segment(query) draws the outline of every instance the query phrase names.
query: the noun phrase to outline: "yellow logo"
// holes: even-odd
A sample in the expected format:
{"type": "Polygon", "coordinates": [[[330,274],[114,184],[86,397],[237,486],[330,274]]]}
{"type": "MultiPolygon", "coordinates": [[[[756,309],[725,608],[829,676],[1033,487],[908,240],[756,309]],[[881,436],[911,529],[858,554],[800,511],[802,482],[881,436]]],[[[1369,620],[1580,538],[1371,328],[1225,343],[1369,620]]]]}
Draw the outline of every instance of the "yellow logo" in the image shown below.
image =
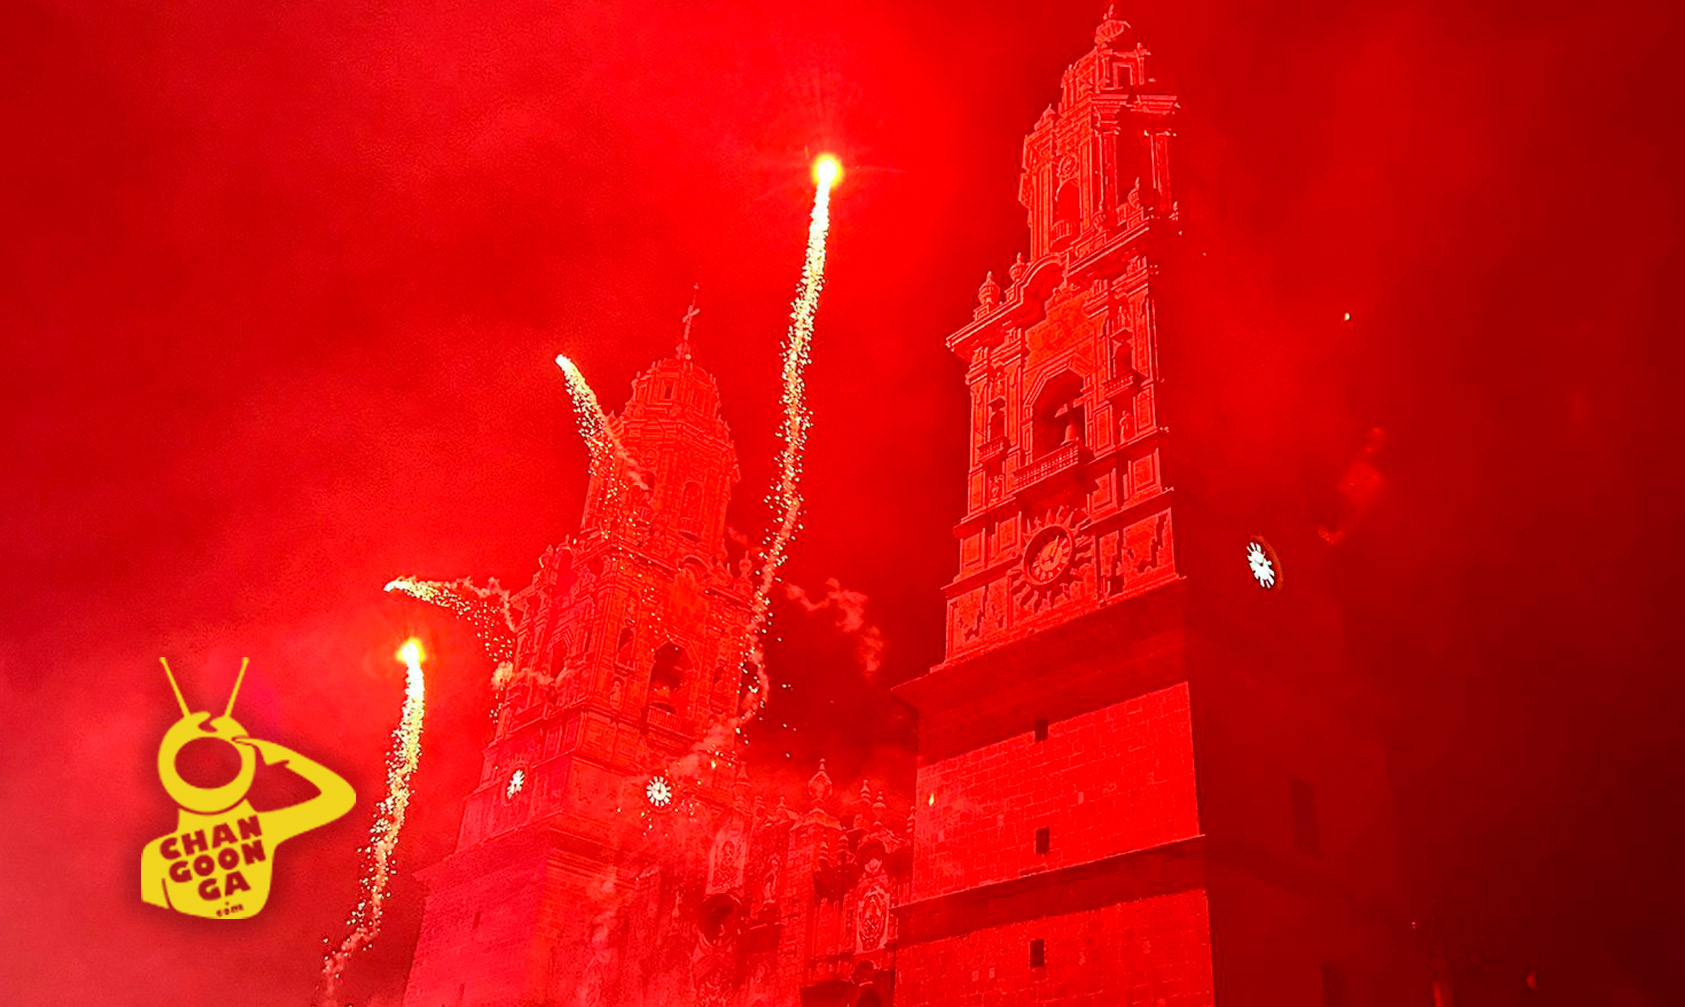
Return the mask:
{"type": "Polygon", "coordinates": [[[166,733],[158,751],[158,772],[165,790],[179,807],[176,831],[147,844],[141,858],[142,899],[147,903],[206,918],[241,919],[256,915],[265,906],[270,892],[274,851],[285,840],[343,817],[354,805],[355,791],[338,774],[278,743],[251,737],[231,714],[249,658],[243,662],[223,715],[212,719],[210,712],[190,712],[166,660],[160,659],[183,715],[166,733]],[[198,787],[183,780],[176,766],[177,755],[190,741],[213,738],[233,745],[241,761],[235,779],[218,787],[198,787]],[[255,776],[257,756],[268,766],[285,766],[317,787],[319,795],[290,807],[260,813],[245,799],[255,776]]]}

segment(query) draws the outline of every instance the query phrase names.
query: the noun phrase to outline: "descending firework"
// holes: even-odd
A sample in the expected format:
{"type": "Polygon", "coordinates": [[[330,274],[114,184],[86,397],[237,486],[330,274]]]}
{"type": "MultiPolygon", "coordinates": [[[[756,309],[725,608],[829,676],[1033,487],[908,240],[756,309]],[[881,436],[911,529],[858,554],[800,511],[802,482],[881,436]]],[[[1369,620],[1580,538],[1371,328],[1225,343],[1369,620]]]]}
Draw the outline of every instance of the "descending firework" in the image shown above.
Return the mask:
{"type": "Polygon", "coordinates": [[[580,434],[591,450],[594,463],[598,458],[629,457],[614,431],[611,423],[595,394],[577,366],[566,355],[557,355],[556,362],[567,378],[569,390],[575,402],[580,434]]]}
{"type": "Polygon", "coordinates": [[[324,957],[319,1004],[334,1004],[339,984],[351,955],[374,940],[382,924],[385,902],[388,897],[392,860],[411,796],[410,779],[418,763],[425,703],[425,685],[421,663],[424,655],[419,641],[412,638],[395,655],[406,665],[406,689],[399,722],[387,760],[387,793],[375,810],[358,900],[347,919],[347,932],[339,947],[324,957]]]}
{"type": "MultiPolygon", "coordinates": [[[[558,355],[555,361],[565,374],[570,393],[573,398],[580,435],[587,445],[590,455],[590,472],[603,488],[602,513],[608,519],[619,512],[613,504],[620,490],[620,481],[615,474],[616,463],[624,468],[627,479],[646,490],[650,488],[641,468],[616,435],[610,420],[593,391],[575,364],[566,355],[558,355]]],[[[612,532],[605,519],[601,532],[606,536],[612,532]]]]}
{"type": "Polygon", "coordinates": [[[384,591],[401,593],[450,610],[469,624],[498,668],[500,675],[507,675],[513,666],[516,629],[508,592],[501,588],[494,579],[484,588],[475,585],[467,577],[453,582],[429,581],[401,576],[386,584],[384,591]]]}
{"type": "Polygon", "coordinates": [[[811,419],[805,397],[805,370],[809,362],[816,314],[824,279],[831,190],[841,176],[841,166],[835,157],[826,154],[814,162],[815,197],[811,215],[804,264],[783,349],[781,449],[769,500],[775,514],[764,548],[747,630],[746,669],[753,677],[743,709],[743,719],[752,718],[765,704],[770,684],[764,665],[764,635],[770,615],[772,591],[787,556],[789,546],[799,528],[802,504],[800,481],[806,438],[811,419]]]}

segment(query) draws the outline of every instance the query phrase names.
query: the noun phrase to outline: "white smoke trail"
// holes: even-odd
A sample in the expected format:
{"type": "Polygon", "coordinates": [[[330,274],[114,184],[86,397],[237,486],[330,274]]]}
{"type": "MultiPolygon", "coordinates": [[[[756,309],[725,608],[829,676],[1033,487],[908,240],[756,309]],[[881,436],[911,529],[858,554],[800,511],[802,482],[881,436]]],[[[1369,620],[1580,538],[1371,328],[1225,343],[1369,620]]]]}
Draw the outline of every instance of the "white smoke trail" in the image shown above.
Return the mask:
{"type": "Polygon", "coordinates": [[[869,681],[875,682],[879,673],[886,644],[881,629],[868,619],[866,609],[869,599],[864,593],[843,588],[836,578],[826,580],[824,596],[816,600],[798,585],[789,582],[784,585],[785,596],[800,605],[806,613],[831,612],[836,630],[854,642],[856,660],[864,677],[869,681]]]}

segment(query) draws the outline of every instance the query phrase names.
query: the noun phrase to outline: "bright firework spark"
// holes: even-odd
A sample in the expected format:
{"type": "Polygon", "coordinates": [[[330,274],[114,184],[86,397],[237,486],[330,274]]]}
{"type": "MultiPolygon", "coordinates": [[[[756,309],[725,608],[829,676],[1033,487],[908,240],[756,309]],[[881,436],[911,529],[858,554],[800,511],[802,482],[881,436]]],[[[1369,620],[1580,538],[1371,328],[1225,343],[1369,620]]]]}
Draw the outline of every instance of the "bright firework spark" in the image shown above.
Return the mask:
{"type": "Polygon", "coordinates": [[[816,158],[813,165],[813,177],[816,185],[824,187],[827,191],[835,186],[842,176],[842,168],[839,160],[833,155],[826,153],[816,158]]]}
{"type": "Polygon", "coordinates": [[[1253,577],[1262,588],[1271,589],[1276,585],[1277,577],[1274,565],[1264,546],[1258,542],[1254,541],[1248,544],[1247,551],[1248,564],[1253,577]]]}
{"type": "Polygon", "coordinates": [[[372,942],[380,930],[389,889],[392,860],[410,800],[410,779],[418,763],[425,702],[425,687],[422,663],[424,655],[420,642],[413,638],[406,641],[395,656],[406,665],[406,688],[400,718],[387,759],[387,794],[376,808],[357,902],[347,919],[347,933],[339,947],[324,957],[320,1003],[330,1004],[336,1001],[337,988],[352,954],[372,942]]]}
{"type": "Polygon", "coordinates": [[[510,607],[510,596],[494,580],[485,588],[477,587],[467,577],[453,582],[429,581],[401,576],[387,583],[383,589],[388,592],[398,592],[447,609],[468,622],[498,668],[512,668],[517,630],[510,607]]]}
{"type": "Polygon", "coordinates": [[[812,419],[805,400],[805,370],[809,362],[816,314],[824,279],[831,190],[841,175],[841,165],[833,155],[823,154],[814,163],[815,197],[811,214],[806,254],[784,346],[782,374],[784,419],[780,431],[782,445],[771,495],[775,513],[775,525],[770,529],[751,609],[745,663],[754,676],[743,711],[743,721],[752,718],[764,705],[771,684],[764,667],[764,635],[770,615],[772,589],[787,558],[789,546],[800,526],[802,499],[800,484],[806,437],[812,419]]]}
{"type": "Polygon", "coordinates": [[[566,355],[558,355],[555,361],[565,374],[574,403],[579,432],[589,449],[591,473],[605,489],[600,514],[604,520],[602,532],[606,537],[610,532],[607,521],[619,512],[613,505],[619,491],[619,481],[614,470],[617,461],[624,469],[626,478],[647,491],[650,487],[641,467],[620,441],[608,416],[591,388],[575,364],[566,355]]]}

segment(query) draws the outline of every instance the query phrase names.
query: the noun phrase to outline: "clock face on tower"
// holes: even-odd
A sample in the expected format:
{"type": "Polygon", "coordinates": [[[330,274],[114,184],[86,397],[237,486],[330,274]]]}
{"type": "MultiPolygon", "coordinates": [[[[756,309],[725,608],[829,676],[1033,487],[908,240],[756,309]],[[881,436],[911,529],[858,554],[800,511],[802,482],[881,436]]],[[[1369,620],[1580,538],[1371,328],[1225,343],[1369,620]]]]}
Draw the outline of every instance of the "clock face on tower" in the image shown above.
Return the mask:
{"type": "Polygon", "coordinates": [[[1261,539],[1254,539],[1247,544],[1247,557],[1249,572],[1257,584],[1265,590],[1271,590],[1277,585],[1279,578],[1279,563],[1270,547],[1261,539]]]}
{"type": "Polygon", "coordinates": [[[1074,553],[1074,546],[1070,534],[1063,528],[1055,526],[1042,530],[1031,542],[1024,559],[1026,578],[1038,585],[1049,584],[1061,575],[1069,565],[1074,553]]]}
{"type": "Polygon", "coordinates": [[[1027,516],[1023,550],[1020,560],[1009,568],[1007,578],[1009,591],[1025,614],[1031,614],[1070,598],[1083,588],[1082,572],[1091,561],[1092,548],[1088,535],[1080,535],[1072,529],[1083,528],[1084,515],[1066,505],[1056,510],[1027,516]]]}

